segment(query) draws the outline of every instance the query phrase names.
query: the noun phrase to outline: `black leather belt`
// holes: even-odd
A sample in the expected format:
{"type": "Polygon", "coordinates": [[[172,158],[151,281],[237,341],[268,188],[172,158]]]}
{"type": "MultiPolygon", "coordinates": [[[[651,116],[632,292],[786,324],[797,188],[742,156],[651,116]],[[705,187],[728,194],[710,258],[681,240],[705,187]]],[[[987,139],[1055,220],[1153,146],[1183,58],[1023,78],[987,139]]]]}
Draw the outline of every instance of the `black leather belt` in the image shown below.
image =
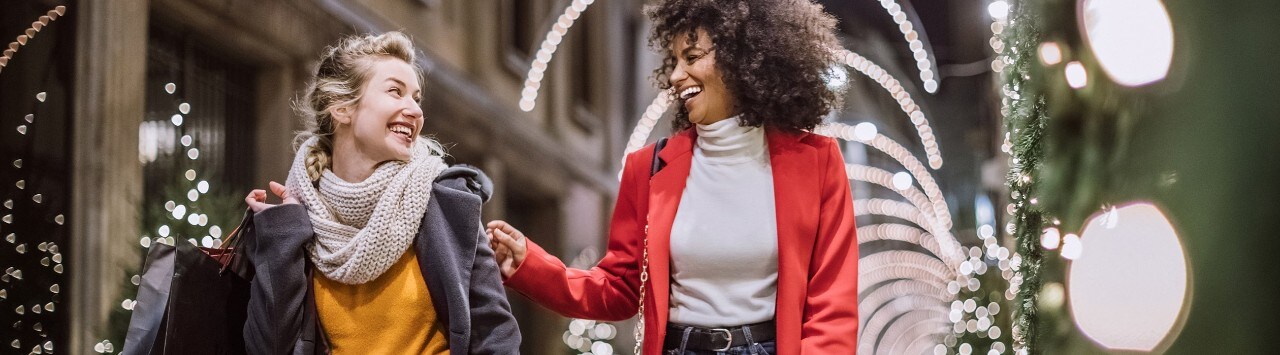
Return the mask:
{"type": "Polygon", "coordinates": [[[730,348],[749,344],[743,328],[749,328],[751,336],[751,341],[757,343],[776,339],[776,325],[774,321],[763,322],[763,323],[727,328],[706,328],[673,324],[669,324],[664,341],[664,349],[675,349],[680,347],[683,337],[686,328],[693,328],[685,345],[685,350],[720,351],[726,351],[730,348]]]}

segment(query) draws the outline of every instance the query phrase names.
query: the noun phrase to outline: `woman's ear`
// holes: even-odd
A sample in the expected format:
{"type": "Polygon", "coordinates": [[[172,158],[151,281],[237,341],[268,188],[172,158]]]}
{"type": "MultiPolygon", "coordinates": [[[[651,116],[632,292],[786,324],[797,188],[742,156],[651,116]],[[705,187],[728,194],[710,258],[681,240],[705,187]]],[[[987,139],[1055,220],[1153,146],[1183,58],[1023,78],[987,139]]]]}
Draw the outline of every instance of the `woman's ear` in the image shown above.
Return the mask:
{"type": "Polygon", "coordinates": [[[338,105],[329,108],[329,112],[331,116],[336,123],[346,125],[351,124],[352,118],[352,109],[351,105],[338,105]]]}

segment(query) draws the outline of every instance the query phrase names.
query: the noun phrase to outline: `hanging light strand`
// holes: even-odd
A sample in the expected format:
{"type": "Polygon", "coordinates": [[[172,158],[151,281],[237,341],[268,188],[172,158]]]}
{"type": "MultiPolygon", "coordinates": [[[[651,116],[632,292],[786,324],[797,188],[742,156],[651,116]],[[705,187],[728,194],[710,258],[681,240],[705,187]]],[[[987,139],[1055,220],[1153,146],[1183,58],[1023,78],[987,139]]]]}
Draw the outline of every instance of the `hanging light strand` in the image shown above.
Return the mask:
{"type": "Polygon", "coordinates": [[[912,57],[915,61],[924,90],[929,93],[935,93],[939,87],[937,79],[941,79],[936,74],[936,68],[926,45],[921,38],[922,32],[915,30],[915,24],[907,16],[905,9],[894,0],[879,0],[880,4],[887,12],[897,26],[912,53],[912,57]]]}
{"type": "Polygon", "coordinates": [[[4,49],[0,56],[0,72],[2,72],[9,62],[21,47],[27,44],[29,40],[33,39],[43,28],[60,17],[65,14],[66,6],[57,6],[53,9],[48,11],[45,15],[41,16],[28,28],[4,49]]]}
{"type": "Polygon", "coordinates": [[[901,110],[908,116],[915,127],[923,145],[930,167],[934,169],[940,169],[943,163],[938,144],[931,127],[921,108],[912,98],[899,81],[878,65],[858,54],[848,50],[838,50],[837,57],[843,60],[845,64],[879,84],[896,100],[901,110]]]}
{"type": "Polygon", "coordinates": [[[527,74],[518,107],[523,111],[530,112],[535,108],[539,90],[546,71],[559,45],[568,31],[587,8],[592,4],[595,0],[574,0],[565,9],[547,33],[534,56],[534,60],[527,74]]]}
{"type": "Polygon", "coordinates": [[[888,155],[909,171],[913,179],[919,182],[925,194],[932,201],[934,214],[938,216],[943,229],[951,229],[951,219],[948,206],[942,196],[940,188],[929,172],[917,158],[903,146],[890,138],[876,132],[870,123],[863,123],[856,127],[837,122],[832,122],[820,125],[814,129],[814,133],[845,140],[864,144],[888,155]]]}

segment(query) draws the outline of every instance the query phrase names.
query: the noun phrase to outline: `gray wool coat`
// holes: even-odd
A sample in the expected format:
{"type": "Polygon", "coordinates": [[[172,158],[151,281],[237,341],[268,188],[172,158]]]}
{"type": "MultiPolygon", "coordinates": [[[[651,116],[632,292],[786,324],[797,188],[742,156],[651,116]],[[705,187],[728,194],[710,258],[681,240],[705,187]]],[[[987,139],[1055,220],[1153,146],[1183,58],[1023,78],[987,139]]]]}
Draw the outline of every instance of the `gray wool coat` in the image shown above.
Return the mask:
{"type": "MultiPolygon", "coordinates": [[[[521,337],[516,321],[512,315],[497,265],[480,220],[481,205],[492,193],[492,184],[482,172],[472,167],[458,165],[447,169],[437,178],[419,231],[412,246],[418,254],[419,265],[437,314],[449,333],[450,354],[518,354],[521,337]]],[[[264,210],[253,217],[255,235],[245,237],[245,251],[256,272],[251,284],[247,319],[243,332],[247,353],[252,354],[328,354],[329,346],[317,314],[310,278],[311,268],[304,245],[315,236],[306,210],[302,205],[284,205],[264,210]]]]}

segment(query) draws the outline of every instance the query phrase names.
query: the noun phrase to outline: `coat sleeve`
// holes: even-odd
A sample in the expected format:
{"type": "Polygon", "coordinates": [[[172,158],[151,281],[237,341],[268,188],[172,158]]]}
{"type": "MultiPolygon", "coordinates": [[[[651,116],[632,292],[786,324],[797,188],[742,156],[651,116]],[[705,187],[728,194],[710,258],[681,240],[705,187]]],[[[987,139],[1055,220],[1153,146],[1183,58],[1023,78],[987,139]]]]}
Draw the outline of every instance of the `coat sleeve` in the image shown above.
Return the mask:
{"type": "Polygon", "coordinates": [[[472,266],[469,296],[471,323],[470,353],[475,354],[520,354],[521,335],[518,324],[512,312],[502,285],[500,272],[495,260],[493,250],[489,247],[483,228],[479,228],[476,252],[472,266]]]}
{"type": "Polygon", "coordinates": [[[856,349],[858,324],[857,303],[858,250],[851,192],[843,158],[835,141],[826,139],[827,147],[818,149],[826,152],[825,163],[822,167],[820,216],[817,239],[812,260],[809,266],[809,281],[806,302],[804,309],[801,348],[803,354],[854,354],[856,349]]]}
{"type": "Polygon", "coordinates": [[[291,204],[269,208],[258,213],[253,217],[257,235],[246,240],[248,257],[255,270],[255,275],[251,281],[246,323],[243,330],[247,354],[290,354],[302,329],[305,296],[309,281],[306,276],[304,246],[314,235],[308,214],[302,205],[291,204]]]}
{"type": "Polygon", "coordinates": [[[651,146],[628,155],[610,225],[607,249],[598,265],[587,270],[569,268],[558,258],[528,239],[528,255],[512,276],[506,280],[506,285],[530,298],[537,303],[567,317],[612,321],[623,320],[635,316],[638,311],[640,280],[640,263],[646,219],[648,168],[653,150],[651,146]]]}

